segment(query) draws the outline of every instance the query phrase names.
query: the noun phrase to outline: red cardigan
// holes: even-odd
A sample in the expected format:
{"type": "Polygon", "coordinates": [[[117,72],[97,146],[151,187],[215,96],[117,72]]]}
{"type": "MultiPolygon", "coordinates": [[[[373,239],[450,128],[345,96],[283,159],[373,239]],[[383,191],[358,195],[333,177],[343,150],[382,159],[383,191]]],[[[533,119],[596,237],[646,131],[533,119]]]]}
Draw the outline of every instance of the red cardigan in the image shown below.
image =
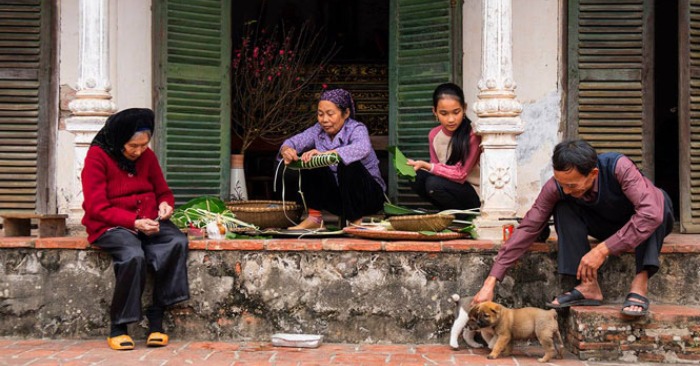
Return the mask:
{"type": "Polygon", "coordinates": [[[161,202],[165,202],[174,207],[174,197],[164,178],[163,174],[155,154],[150,148],[146,149],[136,162],[136,175],[132,175],[120,169],[115,161],[101,148],[97,146],[91,146],[87,153],[84,166],[81,175],[84,200],[83,205],[84,215],[82,222],[88,234],[88,241],[92,243],[100,237],[107,230],[117,226],[134,230],[135,219],[146,218],[155,219],[158,215],[158,207],[161,202]]]}

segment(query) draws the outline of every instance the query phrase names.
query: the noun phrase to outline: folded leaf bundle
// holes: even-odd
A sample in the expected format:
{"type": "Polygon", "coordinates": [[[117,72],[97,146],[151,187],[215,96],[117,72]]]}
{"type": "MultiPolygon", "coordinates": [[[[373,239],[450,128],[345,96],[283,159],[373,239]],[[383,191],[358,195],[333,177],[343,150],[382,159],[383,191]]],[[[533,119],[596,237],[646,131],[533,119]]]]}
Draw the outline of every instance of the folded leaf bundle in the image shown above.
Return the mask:
{"type": "Polygon", "coordinates": [[[297,170],[302,169],[313,169],[317,168],[330,166],[335,165],[341,162],[341,159],[337,153],[328,153],[326,154],[321,154],[313,156],[308,162],[303,162],[300,157],[297,161],[292,162],[286,166],[288,168],[297,170]]]}

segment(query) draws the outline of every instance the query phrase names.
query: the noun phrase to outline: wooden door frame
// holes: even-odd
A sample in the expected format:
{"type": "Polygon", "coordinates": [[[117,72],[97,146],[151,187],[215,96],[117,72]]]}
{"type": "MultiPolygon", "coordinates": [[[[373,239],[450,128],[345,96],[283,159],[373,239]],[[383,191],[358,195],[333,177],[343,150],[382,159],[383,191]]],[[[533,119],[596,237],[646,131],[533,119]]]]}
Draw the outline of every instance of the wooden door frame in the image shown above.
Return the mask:
{"type": "MultiPolygon", "coordinates": [[[[679,194],[680,232],[685,233],[695,233],[700,232],[700,224],[693,223],[692,216],[691,198],[692,194],[691,187],[691,145],[690,137],[691,133],[690,112],[690,82],[693,72],[690,67],[690,41],[689,37],[690,17],[690,9],[689,0],[680,0],[678,9],[679,45],[679,88],[678,92],[679,98],[678,112],[679,132],[679,176],[680,190],[679,194]]],[[[700,79],[700,74],[695,76],[700,79]]]]}

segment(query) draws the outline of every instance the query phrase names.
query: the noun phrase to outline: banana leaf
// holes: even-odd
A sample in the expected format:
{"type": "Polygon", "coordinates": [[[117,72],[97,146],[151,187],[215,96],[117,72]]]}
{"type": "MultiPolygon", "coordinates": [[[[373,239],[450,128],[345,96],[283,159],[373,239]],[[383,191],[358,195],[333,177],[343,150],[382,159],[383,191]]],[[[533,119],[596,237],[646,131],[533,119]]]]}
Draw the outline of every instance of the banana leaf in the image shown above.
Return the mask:
{"type": "Polygon", "coordinates": [[[192,225],[199,228],[203,228],[209,222],[219,217],[219,220],[236,224],[235,215],[227,209],[225,203],[216,197],[206,196],[195,198],[180,206],[175,209],[170,219],[174,224],[180,228],[186,228],[192,225]]]}
{"type": "Polygon", "coordinates": [[[385,202],[383,208],[385,215],[389,216],[410,215],[421,214],[425,214],[426,212],[415,210],[401,206],[395,205],[389,202],[385,202]]]}
{"type": "Polygon", "coordinates": [[[407,159],[397,146],[391,146],[386,150],[391,154],[392,162],[399,177],[400,178],[404,178],[410,181],[415,181],[416,173],[413,167],[407,164],[407,159]]]}

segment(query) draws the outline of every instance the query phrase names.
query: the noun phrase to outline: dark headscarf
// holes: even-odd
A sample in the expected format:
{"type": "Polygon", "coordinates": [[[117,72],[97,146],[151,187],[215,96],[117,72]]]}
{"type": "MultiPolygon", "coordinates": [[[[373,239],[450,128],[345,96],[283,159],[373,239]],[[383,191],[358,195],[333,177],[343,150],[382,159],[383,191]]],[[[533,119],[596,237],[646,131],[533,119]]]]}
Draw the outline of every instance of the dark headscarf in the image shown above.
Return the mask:
{"type": "Polygon", "coordinates": [[[337,105],[342,112],[349,108],[350,112],[350,118],[355,118],[355,104],[350,92],[343,89],[335,89],[322,92],[319,101],[329,101],[337,105]]]}
{"type": "Polygon", "coordinates": [[[152,137],[154,128],[154,111],[144,108],[130,108],[119,112],[109,117],[104,126],[96,135],[91,144],[101,148],[116,161],[120,169],[132,174],[136,175],[136,169],[135,162],[126,158],[123,153],[124,145],[138,132],[142,132],[149,131],[152,137]]]}

